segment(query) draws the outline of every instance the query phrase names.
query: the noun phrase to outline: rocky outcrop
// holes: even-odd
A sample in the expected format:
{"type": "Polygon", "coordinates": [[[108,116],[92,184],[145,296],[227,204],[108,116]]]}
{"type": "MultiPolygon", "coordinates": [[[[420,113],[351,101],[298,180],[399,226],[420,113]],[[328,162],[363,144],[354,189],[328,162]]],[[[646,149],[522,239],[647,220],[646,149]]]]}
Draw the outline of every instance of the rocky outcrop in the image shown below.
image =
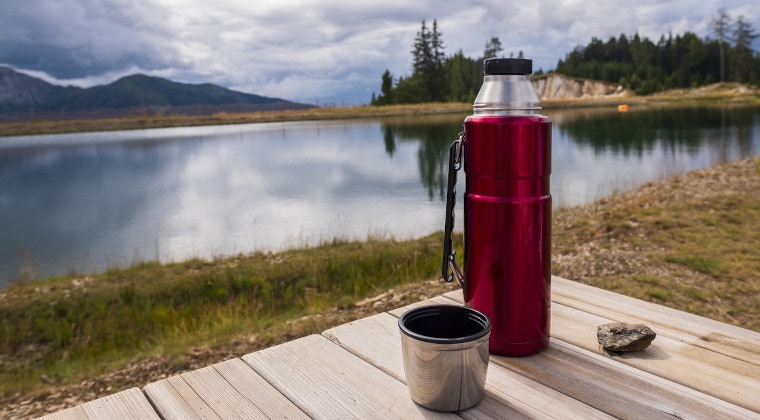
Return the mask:
{"type": "Polygon", "coordinates": [[[592,99],[618,97],[633,95],[631,91],[625,88],[621,85],[599,81],[575,78],[570,77],[555,73],[551,73],[534,78],[532,82],[539,96],[542,100],[549,99],[592,99]]]}

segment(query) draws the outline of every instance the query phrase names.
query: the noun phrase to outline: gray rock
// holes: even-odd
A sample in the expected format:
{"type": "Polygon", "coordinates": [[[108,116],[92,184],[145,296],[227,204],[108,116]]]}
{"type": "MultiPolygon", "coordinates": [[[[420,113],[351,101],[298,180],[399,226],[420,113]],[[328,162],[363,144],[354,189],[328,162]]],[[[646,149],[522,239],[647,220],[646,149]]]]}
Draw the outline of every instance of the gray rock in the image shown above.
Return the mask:
{"type": "Polygon", "coordinates": [[[652,329],[645,325],[641,324],[611,323],[598,326],[597,337],[599,343],[605,350],[617,352],[641,351],[649,346],[656,336],[656,334],[652,329]]]}

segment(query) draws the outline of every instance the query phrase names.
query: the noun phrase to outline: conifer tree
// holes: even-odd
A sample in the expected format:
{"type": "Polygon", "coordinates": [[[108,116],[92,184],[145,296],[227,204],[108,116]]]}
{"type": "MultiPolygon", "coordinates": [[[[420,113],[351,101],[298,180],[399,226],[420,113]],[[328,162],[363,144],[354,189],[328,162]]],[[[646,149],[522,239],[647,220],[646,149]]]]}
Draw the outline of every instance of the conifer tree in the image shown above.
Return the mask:
{"type": "Polygon", "coordinates": [[[483,59],[484,60],[492,58],[497,58],[499,53],[503,50],[501,43],[498,37],[493,37],[486,43],[485,47],[483,59]]]}
{"type": "Polygon", "coordinates": [[[716,36],[719,44],[720,64],[720,81],[725,82],[725,47],[731,20],[724,8],[720,8],[718,11],[718,16],[712,20],[711,24],[713,32],[716,36]]]}
{"type": "Polygon", "coordinates": [[[381,96],[379,101],[378,101],[381,105],[385,104],[389,104],[393,103],[392,93],[393,83],[393,79],[390,72],[387,68],[382,76],[381,91],[381,96]]]}
{"type": "Polygon", "coordinates": [[[430,39],[431,45],[430,45],[432,64],[430,69],[428,69],[428,86],[430,99],[437,102],[444,101],[446,97],[445,87],[446,85],[446,73],[443,71],[445,58],[443,41],[442,40],[442,33],[438,31],[437,20],[433,21],[433,28],[430,39]]]}
{"type": "Polygon", "coordinates": [[[746,64],[747,61],[752,58],[752,51],[751,47],[752,41],[760,36],[755,32],[748,20],[741,14],[736,20],[733,30],[733,39],[735,47],[735,70],[736,82],[743,82],[747,73],[746,64]]]}
{"type": "Polygon", "coordinates": [[[425,20],[422,21],[421,30],[417,34],[414,44],[414,49],[412,50],[413,58],[413,75],[423,75],[432,65],[433,61],[431,47],[431,34],[427,28],[425,20]]]}

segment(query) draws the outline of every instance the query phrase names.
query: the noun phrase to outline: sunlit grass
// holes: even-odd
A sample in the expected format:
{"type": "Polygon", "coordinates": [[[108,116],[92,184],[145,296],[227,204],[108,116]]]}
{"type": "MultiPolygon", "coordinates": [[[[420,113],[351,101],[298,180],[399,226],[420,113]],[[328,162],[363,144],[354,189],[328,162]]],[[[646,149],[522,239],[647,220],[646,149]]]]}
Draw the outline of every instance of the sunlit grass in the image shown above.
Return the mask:
{"type": "Polygon", "coordinates": [[[258,254],[207,261],[195,260],[165,265],[146,263],[127,269],[117,269],[88,277],[62,277],[26,284],[17,284],[2,292],[0,300],[0,355],[3,363],[0,372],[0,392],[4,394],[40,386],[39,379],[43,374],[63,383],[74,380],[85,372],[106,371],[113,363],[154,354],[180,354],[194,346],[208,346],[256,332],[264,342],[283,333],[286,320],[350,305],[362,298],[402,284],[434,278],[440,265],[440,234],[412,241],[370,240],[363,242],[336,241],[322,246],[273,254],[258,254]]]}

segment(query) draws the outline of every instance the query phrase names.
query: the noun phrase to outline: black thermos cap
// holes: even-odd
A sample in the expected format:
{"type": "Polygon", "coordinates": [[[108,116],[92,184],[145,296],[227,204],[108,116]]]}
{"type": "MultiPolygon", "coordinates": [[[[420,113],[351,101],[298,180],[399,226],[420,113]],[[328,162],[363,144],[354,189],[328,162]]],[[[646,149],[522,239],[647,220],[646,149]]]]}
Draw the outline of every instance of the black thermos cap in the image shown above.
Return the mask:
{"type": "Polygon", "coordinates": [[[512,58],[493,58],[484,60],[484,75],[528,75],[532,74],[532,59],[512,58]]]}

